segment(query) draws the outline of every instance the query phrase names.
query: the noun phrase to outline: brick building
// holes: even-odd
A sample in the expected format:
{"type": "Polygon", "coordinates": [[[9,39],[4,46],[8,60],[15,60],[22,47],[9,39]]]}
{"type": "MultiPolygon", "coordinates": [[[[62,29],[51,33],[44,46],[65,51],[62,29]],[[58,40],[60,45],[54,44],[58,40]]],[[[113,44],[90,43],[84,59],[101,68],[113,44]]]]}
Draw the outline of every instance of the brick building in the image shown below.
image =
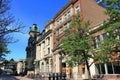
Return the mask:
{"type": "MultiPolygon", "coordinates": [[[[71,0],[55,15],[54,20],[54,27],[55,27],[53,31],[53,59],[54,60],[53,67],[54,68],[53,72],[60,72],[60,67],[61,65],[59,63],[61,62],[60,60],[61,52],[59,47],[60,45],[59,46],[59,41],[61,40],[64,35],[64,30],[67,28],[69,28],[70,22],[72,18],[72,16],[77,14],[79,12],[81,17],[83,21],[82,23],[84,24],[85,21],[89,20],[91,24],[89,28],[91,30],[96,30],[103,22],[105,20],[108,18],[104,13],[105,9],[97,4],[96,3],[94,0],[71,0]]],[[[68,68],[66,63],[65,62],[67,58],[65,56],[62,60],[62,67],[62,71],[67,72],[65,73],[69,76],[71,76],[72,73],[72,77],[76,78],[80,77],[85,78],[87,77],[87,73],[85,67],[86,66],[81,66],[80,69],[81,73],[80,71],[80,76],[78,76],[78,69],[79,68],[75,67],[71,70],[71,68],[68,68]]],[[[96,67],[94,66],[92,66],[90,67],[92,72],[91,74],[94,75],[96,73],[95,69],[92,69],[96,67]]],[[[91,35],[96,36],[99,34],[101,34],[104,32],[102,31],[98,31],[96,32],[91,35]]],[[[64,56],[64,54],[61,55],[64,56]]]]}
{"type": "MultiPolygon", "coordinates": [[[[87,73],[86,66],[79,66],[80,68],[80,73],[78,73],[78,67],[74,67],[72,68],[68,67],[67,63],[65,62],[67,58],[62,51],[59,43],[64,36],[64,30],[68,28],[69,28],[73,15],[75,15],[78,13],[80,13],[81,19],[84,21],[82,22],[83,24],[86,23],[84,22],[89,20],[91,24],[89,27],[89,30],[93,32],[92,35],[94,38],[95,36],[95,41],[98,42],[104,40],[104,39],[106,35],[104,32],[104,30],[101,30],[100,27],[107,18],[109,17],[104,14],[105,10],[106,9],[101,6],[100,6],[93,0],[70,0],[53,18],[51,21],[47,22],[45,28],[39,37],[37,37],[36,42],[35,52],[36,57],[35,58],[36,65],[35,70],[36,70],[36,74],[39,73],[60,73],[61,71],[66,73],[68,78],[71,77],[75,79],[76,78],[87,78],[87,73]],[[81,75],[78,75],[79,74],[81,75]]],[[[112,71],[108,69],[110,69],[111,65],[101,64],[94,64],[90,67],[91,75],[93,76],[97,74],[111,74],[112,72],[112,71]],[[108,71],[109,70],[109,73],[108,71]]],[[[96,48],[100,45],[98,44],[97,43],[94,47],[96,48]]],[[[116,69],[120,66],[114,65],[116,69]]],[[[91,61],[93,59],[90,59],[90,63],[91,61]]]]}

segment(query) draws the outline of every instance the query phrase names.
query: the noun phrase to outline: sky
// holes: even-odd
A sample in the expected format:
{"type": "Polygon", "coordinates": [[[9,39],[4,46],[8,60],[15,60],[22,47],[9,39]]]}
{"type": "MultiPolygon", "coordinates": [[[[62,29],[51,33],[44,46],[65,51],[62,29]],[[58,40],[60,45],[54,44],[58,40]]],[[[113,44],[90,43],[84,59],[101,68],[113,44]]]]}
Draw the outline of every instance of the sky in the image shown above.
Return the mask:
{"type": "Polygon", "coordinates": [[[15,60],[25,59],[26,57],[26,51],[25,51],[28,41],[29,35],[28,35],[30,27],[35,23],[36,24],[39,26],[41,32],[44,28],[44,26],[47,21],[52,19],[57,12],[70,0],[12,0],[11,4],[10,2],[11,8],[10,13],[12,13],[16,20],[20,20],[23,24],[26,27],[23,30],[24,34],[20,33],[18,33],[12,34],[15,40],[19,40],[18,42],[11,44],[10,43],[8,47],[9,49],[10,51],[11,49],[11,53],[5,56],[7,57],[4,57],[8,60],[10,60],[12,58],[15,60]]]}

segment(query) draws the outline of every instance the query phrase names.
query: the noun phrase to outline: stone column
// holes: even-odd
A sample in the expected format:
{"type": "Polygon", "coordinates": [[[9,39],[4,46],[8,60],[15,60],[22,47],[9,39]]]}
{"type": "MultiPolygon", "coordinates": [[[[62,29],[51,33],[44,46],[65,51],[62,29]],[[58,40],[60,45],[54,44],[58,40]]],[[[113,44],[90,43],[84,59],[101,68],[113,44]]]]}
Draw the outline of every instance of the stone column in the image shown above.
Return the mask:
{"type": "Polygon", "coordinates": [[[49,62],[49,72],[52,72],[52,59],[50,57],[49,62]]]}
{"type": "Polygon", "coordinates": [[[108,70],[106,62],[104,65],[105,69],[105,74],[108,74],[108,70]]]}

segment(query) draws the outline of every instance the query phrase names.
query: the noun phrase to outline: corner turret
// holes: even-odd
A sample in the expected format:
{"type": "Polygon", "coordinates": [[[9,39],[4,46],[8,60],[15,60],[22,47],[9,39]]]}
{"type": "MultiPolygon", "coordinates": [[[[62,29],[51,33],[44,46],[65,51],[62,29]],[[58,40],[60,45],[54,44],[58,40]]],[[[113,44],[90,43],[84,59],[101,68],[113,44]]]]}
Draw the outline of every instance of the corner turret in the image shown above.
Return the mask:
{"type": "Polygon", "coordinates": [[[30,32],[29,33],[30,37],[32,37],[37,38],[35,37],[39,36],[40,32],[40,30],[38,26],[36,25],[38,24],[33,24],[31,28],[30,26],[30,32]]]}
{"type": "Polygon", "coordinates": [[[37,24],[33,24],[31,28],[30,26],[30,31],[36,32],[40,32],[39,28],[38,28],[37,24]]]}

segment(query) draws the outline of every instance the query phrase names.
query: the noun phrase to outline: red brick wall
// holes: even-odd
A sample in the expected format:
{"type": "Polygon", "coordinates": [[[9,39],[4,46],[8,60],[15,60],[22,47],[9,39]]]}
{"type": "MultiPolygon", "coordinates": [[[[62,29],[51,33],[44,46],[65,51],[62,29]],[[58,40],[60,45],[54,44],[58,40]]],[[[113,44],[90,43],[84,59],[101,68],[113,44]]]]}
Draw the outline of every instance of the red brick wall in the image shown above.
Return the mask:
{"type": "Polygon", "coordinates": [[[105,9],[97,4],[94,0],[80,0],[81,2],[81,8],[82,14],[84,18],[84,21],[89,20],[90,20],[91,24],[90,28],[91,27],[92,28],[97,25],[101,23],[108,18],[105,14],[104,11],[105,13],[105,9]]]}

